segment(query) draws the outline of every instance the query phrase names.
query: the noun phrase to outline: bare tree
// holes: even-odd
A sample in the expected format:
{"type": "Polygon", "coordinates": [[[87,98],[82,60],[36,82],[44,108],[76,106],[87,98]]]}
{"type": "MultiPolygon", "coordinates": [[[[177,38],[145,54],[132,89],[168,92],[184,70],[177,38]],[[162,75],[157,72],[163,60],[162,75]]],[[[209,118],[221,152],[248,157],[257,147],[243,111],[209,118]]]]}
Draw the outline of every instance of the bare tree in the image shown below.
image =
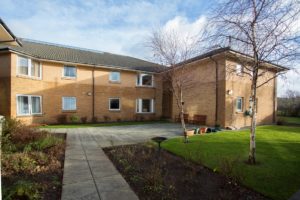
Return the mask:
{"type": "MultiPolygon", "coordinates": [[[[251,80],[251,90],[250,105],[251,121],[250,148],[248,161],[251,165],[256,163],[256,155],[255,157],[256,147],[255,139],[256,131],[256,119],[257,89],[266,84],[280,75],[286,72],[280,64],[291,67],[294,61],[299,58],[299,44],[300,42],[299,27],[300,0],[225,0],[217,6],[210,21],[212,21],[213,33],[210,39],[215,43],[222,46],[230,46],[243,54],[237,54],[236,59],[241,63],[243,71],[243,75],[251,80]],[[277,70],[270,63],[277,65],[277,70]]],[[[231,71],[236,71],[229,66],[228,69],[231,71]]]]}
{"type": "Polygon", "coordinates": [[[186,132],[186,126],[184,118],[185,107],[184,103],[184,99],[188,89],[192,85],[190,76],[194,75],[187,72],[187,65],[186,61],[190,58],[197,53],[198,45],[197,45],[199,41],[196,37],[187,35],[179,35],[179,33],[174,30],[167,31],[165,30],[155,30],[149,38],[148,42],[148,46],[153,53],[154,59],[161,64],[168,67],[163,74],[162,72],[162,78],[166,85],[165,89],[172,93],[175,99],[178,108],[180,113],[180,119],[181,123],[184,133],[185,138],[185,142],[188,142],[186,132]]]}

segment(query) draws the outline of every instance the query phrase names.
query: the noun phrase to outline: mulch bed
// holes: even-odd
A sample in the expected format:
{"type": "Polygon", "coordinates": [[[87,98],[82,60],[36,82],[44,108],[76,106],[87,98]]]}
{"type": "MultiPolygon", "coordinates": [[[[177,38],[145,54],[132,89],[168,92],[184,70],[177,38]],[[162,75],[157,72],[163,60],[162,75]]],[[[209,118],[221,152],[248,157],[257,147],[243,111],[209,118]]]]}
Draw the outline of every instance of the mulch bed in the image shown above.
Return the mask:
{"type": "Polygon", "coordinates": [[[64,139],[62,144],[61,144],[48,148],[41,152],[35,151],[24,153],[2,154],[2,164],[6,167],[2,167],[1,171],[2,177],[2,189],[6,189],[10,188],[17,182],[21,180],[24,181],[28,181],[35,184],[38,188],[40,194],[38,199],[51,200],[57,200],[61,199],[62,185],[63,172],[65,152],[65,145],[66,134],[55,134],[55,137],[59,137],[64,139]],[[20,160],[20,157],[24,157],[28,158],[28,164],[23,166],[25,169],[13,169],[13,165],[20,160]],[[30,167],[30,162],[31,164],[33,160],[34,164],[35,162],[34,167],[30,167]]]}
{"type": "Polygon", "coordinates": [[[151,145],[145,144],[140,144],[136,145],[131,145],[105,148],[104,150],[113,163],[139,197],[141,199],[153,200],[162,199],[182,199],[186,200],[197,199],[245,199],[250,200],[255,199],[267,199],[267,198],[251,190],[240,185],[228,178],[205,167],[188,161],[162,150],[161,150],[159,154],[158,150],[151,145]]]}

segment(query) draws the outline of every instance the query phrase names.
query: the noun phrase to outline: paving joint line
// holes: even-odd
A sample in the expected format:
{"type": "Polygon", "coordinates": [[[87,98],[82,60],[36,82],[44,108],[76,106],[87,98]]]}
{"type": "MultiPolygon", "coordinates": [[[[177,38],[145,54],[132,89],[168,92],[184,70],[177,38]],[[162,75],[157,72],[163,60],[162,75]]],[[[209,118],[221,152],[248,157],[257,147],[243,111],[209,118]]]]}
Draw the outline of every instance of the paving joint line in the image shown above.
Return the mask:
{"type": "Polygon", "coordinates": [[[97,186],[94,175],[93,174],[89,161],[87,157],[87,155],[85,149],[82,144],[81,135],[80,133],[79,136],[80,143],[82,147],[84,154],[85,157],[88,164],[89,170],[90,170],[93,181],[96,188],[97,193],[100,200],[102,199],[100,195],[100,192],[97,186]]]}

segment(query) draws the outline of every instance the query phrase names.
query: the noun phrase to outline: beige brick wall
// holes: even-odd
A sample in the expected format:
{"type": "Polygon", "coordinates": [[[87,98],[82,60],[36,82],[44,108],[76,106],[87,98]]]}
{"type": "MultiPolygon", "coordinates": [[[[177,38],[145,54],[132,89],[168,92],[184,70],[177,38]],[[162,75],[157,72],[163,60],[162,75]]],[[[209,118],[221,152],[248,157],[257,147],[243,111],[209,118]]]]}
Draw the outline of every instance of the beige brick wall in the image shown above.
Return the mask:
{"type": "MultiPolygon", "coordinates": [[[[88,117],[89,122],[92,118],[92,96],[87,94],[92,92],[92,67],[77,65],[77,79],[66,79],[62,78],[63,64],[52,62],[42,62],[42,80],[35,80],[16,76],[16,66],[17,56],[13,53],[11,58],[12,66],[11,64],[12,71],[11,76],[12,81],[11,104],[11,116],[21,119],[29,123],[56,123],[57,115],[61,114],[74,115],[81,117],[88,117]],[[18,117],[16,114],[16,94],[38,95],[42,96],[42,108],[43,114],[40,116],[18,117]],[[62,112],[62,96],[71,96],[77,98],[77,108],[76,112],[62,112]]],[[[117,84],[109,82],[109,74],[110,70],[102,68],[95,68],[95,115],[99,121],[104,121],[104,116],[108,116],[112,121],[119,120],[136,120],[137,116],[143,116],[144,119],[156,119],[161,117],[162,86],[159,76],[155,75],[155,88],[136,87],[136,80],[137,72],[127,71],[121,71],[121,82],[117,84]],[[136,98],[151,98],[155,99],[155,114],[135,114],[136,98]],[[121,100],[121,111],[109,111],[109,97],[119,97],[121,100]]]]}
{"type": "MultiPolygon", "coordinates": [[[[250,117],[244,116],[244,111],[249,108],[249,102],[251,83],[248,76],[238,76],[234,73],[229,73],[228,67],[232,67],[238,63],[227,59],[224,54],[213,57],[219,62],[218,73],[219,86],[218,93],[218,117],[217,121],[215,116],[216,108],[216,81],[215,63],[209,58],[191,63],[188,67],[186,77],[191,80],[192,86],[184,89],[185,114],[187,112],[192,120],[193,114],[206,115],[207,117],[207,125],[212,126],[216,124],[219,124],[224,127],[229,126],[242,127],[250,125],[250,117]],[[244,99],[243,112],[236,112],[236,97],[243,97],[244,99]],[[233,94],[228,96],[227,92],[228,90],[232,90],[233,94]]],[[[276,78],[257,90],[258,104],[258,109],[257,120],[258,124],[269,124],[273,123],[274,115],[276,107],[276,98],[274,98],[274,94],[276,85],[276,78]]],[[[175,97],[173,95],[172,116],[173,121],[179,114],[179,112],[175,97]]],[[[271,77],[275,74],[270,72],[263,78],[258,79],[259,83],[271,77]]]]}
{"type": "MultiPolygon", "coordinates": [[[[209,57],[208,59],[197,61],[190,64],[186,67],[186,75],[182,75],[190,80],[191,86],[184,88],[184,97],[185,113],[188,113],[191,120],[195,114],[200,115],[207,115],[207,125],[215,125],[216,121],[215,113],[216,107],[216,86],[215,82],[216,78],[215,64],[209,57]]],[[[222,124],[224,120],[223,114],[224,106],[224,101],[225,77],[224,68],[225,70],[224,60],[221,56],[217,56],[213,58],[215,58],[218,62],[219,87],[218,110],[218,118],[217,123],[222,124]]],[[[173,106],[172,119],[179,115],[179,112],[175,97],[173,95],[173,106]]]]}
{"type": "MultiPolygon", "coordinates": [[[[251,91],[251,82],[249,76],[245,75],[243,76],[239,76],[234,73],[229,73],[231,74],[227,74],[226,87],[226,91],[231,90],[233,91],[232,95],[226,95],[226,108],[225,115],[226,121],[225,126],[229,126],[242,127],[251,125],[251,119],[249,116],[245,116],[244,113],[245,110],[249,110],[250,103],[249,102],[251,91]],[[244,101],[243,112],[236,112],[236,97],[243,97],[244,101]]],[[[274,108],[276,108],[276,98],[274,98],[274,91],[276,84],[276,78],[267,84],[257,89],[257,98],[258,102],[257,109],[258,109],[257,114],[257,124],[269,124],[273,123],[273,116],[275,112],[274,108]]],[[[258,83],[261,83],[274,75],[274,73],[269,72],[265,77],[261,77],[258,81],[258,83]]],[[[226,60],[226,66],[231,66],[237,63],[231,60],[226,60]]]]}

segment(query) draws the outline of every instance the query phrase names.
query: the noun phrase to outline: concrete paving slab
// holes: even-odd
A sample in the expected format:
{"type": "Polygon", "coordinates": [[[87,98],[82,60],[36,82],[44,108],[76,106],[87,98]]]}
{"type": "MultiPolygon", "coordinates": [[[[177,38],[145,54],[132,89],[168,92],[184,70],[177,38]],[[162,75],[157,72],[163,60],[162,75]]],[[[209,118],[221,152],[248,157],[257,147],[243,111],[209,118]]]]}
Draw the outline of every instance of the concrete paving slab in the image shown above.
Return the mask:
{"type": "Polygon", "coordinates": [[[66,200],[91,199],[96,200],[100,200],[100,198],[96,188],[95,184],[93,180],[87,180],[89,181],[80,182],[72,184],[67,184],[63,186],[62,197],[62,199],[66,200]]]}
{"type": "Polygon", "coordinates": [[[65,158],[62,200],[77,199],[125,200],[135,200],[139,198],[137,196],[132,190],[128,184],[109,159],[101,148],[116,145],[124,145],[145,142],[156,136],[174,137],[182,134],[181,132],[180,125],[176,124],[154,124],[127,126],[101,127],[78,128],[66,129],[52,129],[53,132],[67,132],[67,144],[65,158]]]}

